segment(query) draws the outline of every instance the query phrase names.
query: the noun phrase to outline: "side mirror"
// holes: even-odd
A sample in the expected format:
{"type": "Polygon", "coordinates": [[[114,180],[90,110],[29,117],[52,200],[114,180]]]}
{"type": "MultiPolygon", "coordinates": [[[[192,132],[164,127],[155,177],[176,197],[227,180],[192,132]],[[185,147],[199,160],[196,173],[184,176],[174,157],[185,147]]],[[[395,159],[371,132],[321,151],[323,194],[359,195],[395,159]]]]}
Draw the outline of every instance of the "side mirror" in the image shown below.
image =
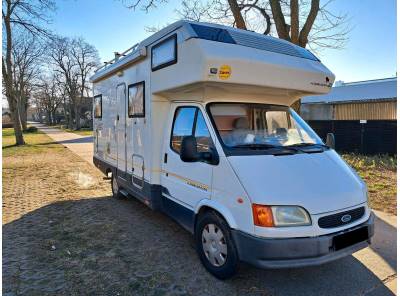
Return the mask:
{"type": "Polygon", "coordinates": [[[332,149],[335,149],[335,137],[333,133],[328,133],[326,139],[326,145],[332,149]]]}
{"type": "Polygon", "coordinates": [[[194,162],[199,161],[200,158],[197,149],[197,142],[195,137],[193,136],[185,136],[182,140],[180,153],[180,157],[182,161],[187,162],[194,162]]]}
{"type": "Polygon", "coordinates": [[[212,165],[218,165],[219,163],[219,157],[217,152],[215,148],[214,147],[210,147],[210,151],[206,152],[200,152],[200,159],[205,162],[212,165]]]}

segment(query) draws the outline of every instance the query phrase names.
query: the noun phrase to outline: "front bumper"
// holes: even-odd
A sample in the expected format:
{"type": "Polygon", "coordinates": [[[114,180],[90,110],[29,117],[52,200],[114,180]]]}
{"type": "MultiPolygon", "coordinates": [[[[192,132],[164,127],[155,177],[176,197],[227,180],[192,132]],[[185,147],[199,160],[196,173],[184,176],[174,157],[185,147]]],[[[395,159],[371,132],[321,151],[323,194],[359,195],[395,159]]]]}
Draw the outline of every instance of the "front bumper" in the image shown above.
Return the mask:
{"type": "Polygon", "coordinates": [[[368,246],[371,242],[370,240],[374,233],[374,214],[371,212],[369,219],[365,222],[361,224],[343,231],[321,236],[301,238],[261,238],[250,235],[237,230],[232,230],[232,234],[238,251],[239,258],[243,261],[262,268],[286,268],[310,266],[320,265],[350,255],[355,252],[368,246]],[[361,233],[365,236],[364,240],[351,243],[352,238],[361,233]],[[343,240],[350,238],[350,245],[343,247],[343,240]],[[342,238],[345,234],[345,239],[342,238]]]}

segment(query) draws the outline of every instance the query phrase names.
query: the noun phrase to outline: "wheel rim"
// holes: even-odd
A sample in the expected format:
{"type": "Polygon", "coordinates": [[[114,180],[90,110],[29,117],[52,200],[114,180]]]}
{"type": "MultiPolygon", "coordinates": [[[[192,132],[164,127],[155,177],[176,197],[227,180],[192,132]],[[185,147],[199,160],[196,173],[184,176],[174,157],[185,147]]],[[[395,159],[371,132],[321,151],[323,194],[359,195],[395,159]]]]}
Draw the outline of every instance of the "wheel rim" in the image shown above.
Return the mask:
{"type": "Polygon", "coordinates": [[[207,224],[204,228],[202,232],[202,242],[203,250],[207,258],[211,264],[217,267],[222,266],[226,262],[227,256],[227,246],[225,238],[223,233],[221,229],[217,225],[213,224],[207,224]]]}
{"type": "Polygon", "coordinates": [[[118,191],[118,184],[116,179],[113,175],[112,182],[112,189],[114,196],[118,191]]]}

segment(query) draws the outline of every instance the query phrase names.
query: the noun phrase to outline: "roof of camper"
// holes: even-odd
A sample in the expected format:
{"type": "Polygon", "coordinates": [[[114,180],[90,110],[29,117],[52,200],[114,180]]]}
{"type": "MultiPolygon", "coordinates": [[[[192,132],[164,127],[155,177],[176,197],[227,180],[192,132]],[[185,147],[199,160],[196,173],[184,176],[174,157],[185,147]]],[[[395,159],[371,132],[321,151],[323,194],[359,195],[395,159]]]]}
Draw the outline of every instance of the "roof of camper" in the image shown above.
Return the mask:
{"type": "Polygon", "coordinates": [[[340,103],[354,101],[363,101],[397,99],[397,77],[392,78],[388,78],[364,81],[350,82],[346,83],[338,81],[328,94],[315,96],[310,96],[302,98],[302,104],[309,104],[334,103],[340,103]]]}
{"type": "Polygon", "coordinates": [[[146,56],[146,47],[156,42],[171,33],[178,30],[185,30],[186,34],[186,39],[195,38],[239,45],[296,57],[319,61],[318,58],[306,49],[295,45],[287,41],[269,36],[253,32],[216,24],[189,21],[185,20],[180,20],[166,27],[139,43],[133,46],[99,68],[91,78],[92,82],[93,81],[118,70],[126,65],[146,56]]]}

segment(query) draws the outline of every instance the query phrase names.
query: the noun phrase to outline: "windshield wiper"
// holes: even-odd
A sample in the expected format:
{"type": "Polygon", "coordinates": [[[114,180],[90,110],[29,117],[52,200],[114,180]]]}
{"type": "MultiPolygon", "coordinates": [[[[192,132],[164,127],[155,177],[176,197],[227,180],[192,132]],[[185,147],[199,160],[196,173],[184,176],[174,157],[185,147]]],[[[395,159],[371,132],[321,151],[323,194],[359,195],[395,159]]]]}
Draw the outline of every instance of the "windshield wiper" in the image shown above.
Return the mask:
{"type": "Polygon", "coordinates": [[[278,153],[282,153],[282,150],[286,155],[287,151],[290,151],[293,155],[293,152],[297,153],[300,151],[294,147],[283,146],[279,145],[275,145],[264,143],[248,143],[246,144],[240,144],[230,147],[231,148],[241,148],[258,149],[263,150],[261,149],[268,150],[272,149],[271,150],[275,149],[281,152],[278,153]]]}
{"type": "Polygon", "coordinates": [[[298,143],[294,144],[286,146],[284,147],[306,147],[315,146],[323,148],[327,148],[329,149],[330,147],[324,144],[314,143],[298,143]]]}
{"type": "Polygon", "coordinates": [[[268,148],[266,149],[275,148],[282,148],[282,146],[278,146],[269,144],[257,143],[249,143],[245,144],[240,144],[232,146],[230,147],[233,148],[250,148],[259,149],[263,149],[268,148]]]}

